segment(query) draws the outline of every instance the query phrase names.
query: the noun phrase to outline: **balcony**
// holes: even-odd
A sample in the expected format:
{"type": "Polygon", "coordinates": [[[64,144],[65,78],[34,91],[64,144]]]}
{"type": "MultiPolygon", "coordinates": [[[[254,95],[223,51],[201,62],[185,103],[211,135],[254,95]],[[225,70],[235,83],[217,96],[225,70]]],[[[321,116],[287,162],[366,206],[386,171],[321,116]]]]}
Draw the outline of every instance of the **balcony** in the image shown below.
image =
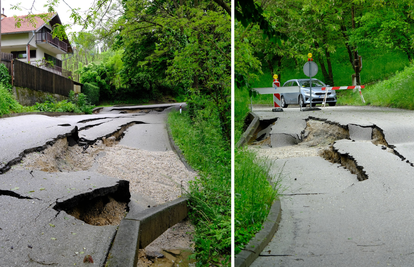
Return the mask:
{"type": "MultiPolygon", "coordinates": [[[[31,63],[33,65],[37,67],[48,71],[64,77],[67,78],[73,77],[72,76],[72,72],[64,69],[61,67],[57,65],[50,64],[49,62],[45,60],[40,60],[42,61],[35,61],[31,63]]],[[[61,66],[61,63],[60,64],[61,66]]]]}
{"type": "Polygon", "coordinates": [[[68,51],[68,44],[62,41],[57,38],[53,38],[51,33],[46,32],[42,32],[40,33],[36,33],[36,43],[37,45],[53,52],[56,54],[60,54],[67,53],[68,51]]]}

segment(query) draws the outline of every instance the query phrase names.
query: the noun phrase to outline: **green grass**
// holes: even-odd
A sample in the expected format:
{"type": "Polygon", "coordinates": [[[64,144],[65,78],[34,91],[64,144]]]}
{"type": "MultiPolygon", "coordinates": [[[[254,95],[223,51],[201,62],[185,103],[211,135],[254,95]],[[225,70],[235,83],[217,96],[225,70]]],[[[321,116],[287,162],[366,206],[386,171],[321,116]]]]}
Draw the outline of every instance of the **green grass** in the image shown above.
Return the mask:
{"type": "Polygon", "coordinates": [[[182,115],[178,112],[173,112],[169,113],[168,124],[171,129],[174,141],[180,148],[189,164],[197,171],[199,175],[196,180],[190,183],[188,195],[190,199],[190,204],[191,208],[190,217],[196,228],[194,239],[196,252],[197,266],[204,266],[220,264],[224,266],[230,266],[231,234],[231,156],[229,143],[223,139],[219,124],[218,115],[214,110],[209,110],[207,106],[204,110],[200,110],[196,117],[193,121],[185,110],[182,115]]]}
{"type": "Polygon", "coordinates": [[[0,85],[0,115],[3,115],[12,113],[16,113],[21,111],[22,107],[15,99],[12,93],[1,84],[0,85]]]}
{"type": "Polygon", "coordinates": [[[414,79],[413,75],[414,69],[414,65],[410,65],[403,70],[397,72],[394,76],[388,79],[371,85],[367,85],[365,89],[362,89],[362,93],[366,102],[365,104],[362,102],[358,93],[354,93],[350,90],[348,90],[341,95],[338,102],[343,105],[369,105],[385,107],[400,108],[414,110],[414,79]]]}
{"type": "Polygon", "coordinates": [[[235,126],[234,139],[236,144],[239,139],[240,139],[244,125],[244,122],[247,115],[250,110],[249,108],[250,102],[249,94],[247,90],[236,87],[234,96],[235,94],[234,104],[235,108],[234,115],[235,126]]]}
{"type": "MultiPolygon", "coordinates": [[[[267,216],[273,201],[277,196],[277,188],[273,188],[268,181],[268,173],[270,166],[269,162],[259,161],[254,153],[244,148],[235,150],[235,244],[235,254],[239,253],[251,239],[254,235],[262,229],[262,225],[267,216]]],[[[249,110],[249,106],[250,102],[249,93],[245,88],[236,88],[235,89],[235,144],[240,139],[244,126],[244,122],[249,110]]]]}
{"type": "MultiPolygon", "coordinates": [[[[403,71],[409,64],[406,54],[400,51],[389,51],[368,47],[360,47],[358,52],[362,57],[363,67],[360,74],[362,84],[368,84],[391,78],[397,71],[403,71]]],[[[345,48],[338,48],[336,52],[331,55],[334,80],[335,86],[348,86],[352,84],[351,76],[354,72],[349,62],[349,58],[345,48]]],[[[290,79],[297,78],[307,78],[303,72],[303,65],[307,62],[298,62],[297,66],[293,59],[286,58],[282,60],[282,71],[279,73],[281,84],[290,79]]],[[[263,75],[257,74],[260,78],[256,81],[252,82],[251,87],[271,87],[273,79],[268,70],[263,67],[263,75]]],[[[271,95],[258,95],[253,98],[253,104],[264,104],[271,105],[273,100],[271,95]]],[[[319,62],[315,58],[315,61],[318,65],[319,71],[315,78],[325,81],[324,80],[319,62]]],[[[341,91],[338,95],[339,99],[338,104],[343,104],[340,99],[343,97],[348,98],[350,93],[341,91]]],[[[264,66],[268,64],[262,64],[264,66]]]]}
{"type": "Polygon", "coordinates": [[[271,206],[277,195],[277,182],[274,189],[270,184],[268,180],[268,174],[271,166],[270,162],[265,161],[258,159],[255,153],[244,148],[235,150],[235,238],[235,254],[239,253],[256,233],[262,229],[262,225],[268,214],[271,206]]]}

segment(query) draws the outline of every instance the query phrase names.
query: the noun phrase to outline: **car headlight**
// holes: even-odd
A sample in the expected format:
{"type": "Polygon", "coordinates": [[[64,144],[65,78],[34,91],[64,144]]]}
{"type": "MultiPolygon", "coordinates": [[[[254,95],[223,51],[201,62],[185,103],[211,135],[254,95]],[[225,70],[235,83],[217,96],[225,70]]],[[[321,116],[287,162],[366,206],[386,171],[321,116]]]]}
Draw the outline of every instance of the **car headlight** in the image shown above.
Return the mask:
{"type": "Polygon", "coordinates": [[[305,96],[310,96],[310,90],[308,89],[303,89],[302,87],[302,91],[305,96]]]}

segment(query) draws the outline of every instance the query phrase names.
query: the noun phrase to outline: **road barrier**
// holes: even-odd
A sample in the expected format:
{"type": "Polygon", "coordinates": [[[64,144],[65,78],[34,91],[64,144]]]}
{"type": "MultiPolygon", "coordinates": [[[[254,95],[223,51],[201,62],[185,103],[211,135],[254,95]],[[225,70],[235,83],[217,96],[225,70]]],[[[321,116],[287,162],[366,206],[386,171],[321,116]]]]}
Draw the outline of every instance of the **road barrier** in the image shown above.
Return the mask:
{"type": "Polygon", "coordinates": [[[325,94],[324,99],[322,103],[322,104],[325,108],[326,103],[327,93],[333,90],[346,90],[353,89],[355,93],[356,88],[357,89],[358,89],[360,95],[363,102],[364,104],[365,102],[364,97],[363,97],[361,89],[365,88],[365,86],[363,85],[359,86],[348,86],[330,87],[322,87],[321,90],[326,91],[325,94]]]}
{"type": "Polygon", "coordinates": [[[273,100],[275,109],[276,108],[283,108],[281,101],[281,97],[279,93],[275,93],[277,94],[273,94],[273,100]]]}

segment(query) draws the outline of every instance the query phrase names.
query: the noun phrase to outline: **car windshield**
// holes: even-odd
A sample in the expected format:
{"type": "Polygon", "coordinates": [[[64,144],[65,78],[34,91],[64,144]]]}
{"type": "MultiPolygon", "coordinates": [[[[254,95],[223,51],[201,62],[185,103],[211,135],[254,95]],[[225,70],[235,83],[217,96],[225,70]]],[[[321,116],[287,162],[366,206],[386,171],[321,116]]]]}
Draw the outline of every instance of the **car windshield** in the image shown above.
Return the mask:
{"type": "MultiPolygon", "coordinates": [[[[318,80],[312,80],[312,87],[322,87],[327,86],[324,83],[318,80]]],[[[306,81],[300,81],[301,86],[304,87],[310,87],[310,84],[309,80],[304,80],[306,81]]]]}

